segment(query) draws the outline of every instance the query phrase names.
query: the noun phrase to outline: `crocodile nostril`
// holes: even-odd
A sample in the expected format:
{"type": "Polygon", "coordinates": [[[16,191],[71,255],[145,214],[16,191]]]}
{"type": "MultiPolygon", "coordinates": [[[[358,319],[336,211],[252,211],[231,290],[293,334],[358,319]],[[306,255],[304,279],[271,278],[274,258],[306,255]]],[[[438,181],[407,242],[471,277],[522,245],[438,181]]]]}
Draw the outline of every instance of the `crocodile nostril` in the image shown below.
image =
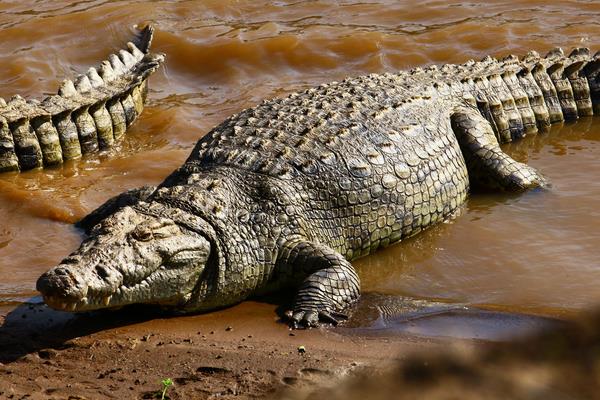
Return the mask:
{"type": "Polygon", "coordinates": [[[107,279],[109,277],[109,273],[105,267],[101,265],[97,265],[95,268],[97,273],[99,277],[103,279],[107,279]]]}
{"type": "Polygon", "coordinates": [[[36,286],[37,290],[41,292],[44,296],[49,297],[57,296],[66,301],[76,301],[84,297],[87,287],[78,280],[68,268],[61,267],[57,267],[43,274],[38,280],[36,286]]]}
{"type": "Polygon", "coordinates": [[[62,260],[61,264],[76,264],[80,262],[80,258],[74,256],[70,256],[62,260]]]}
{"type": "Polygon", "coordinates": [[[67,278],[74,279],[71,272],[70,272],[68,268],[63,267],[59,267],[53,270],[55,275],[67,278]]]}

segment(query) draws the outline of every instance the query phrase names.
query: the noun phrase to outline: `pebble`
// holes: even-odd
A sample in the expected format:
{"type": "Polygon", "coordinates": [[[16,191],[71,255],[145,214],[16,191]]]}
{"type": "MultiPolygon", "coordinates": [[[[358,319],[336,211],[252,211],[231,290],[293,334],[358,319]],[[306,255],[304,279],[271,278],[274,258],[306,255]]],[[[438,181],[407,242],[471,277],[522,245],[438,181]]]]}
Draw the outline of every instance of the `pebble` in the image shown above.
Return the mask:
{"type": "Polygon", "coordinates": [[[298,382],[298,378],[292,377],[283,377],[282,380],[286,385],[293,385],[297,383],[298,382]]]}
{"type": "Polygon", "coordinates": [[[39,356],[32,354],[28,354],[19,358],[18,361],[23,362],[35,362],[39,360],[39,356]]]}

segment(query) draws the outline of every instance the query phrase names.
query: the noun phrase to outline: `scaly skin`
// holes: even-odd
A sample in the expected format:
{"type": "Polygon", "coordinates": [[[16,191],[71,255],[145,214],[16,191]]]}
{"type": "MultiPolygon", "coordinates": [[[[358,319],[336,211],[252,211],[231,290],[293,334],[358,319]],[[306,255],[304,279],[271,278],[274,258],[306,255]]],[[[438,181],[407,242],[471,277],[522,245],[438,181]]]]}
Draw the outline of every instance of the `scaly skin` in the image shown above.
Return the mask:
{"type": "Polygon", "coordinates": [[[118,55],[111,55],[108,61],[103,61],[99,69],[90,68],[86,74],[78,76],[74,83],[70,80],[64,81],[57,95],[51,96],[40,102],[33,100],[28,101],[16,95],[7,102],[0,97],[0,172],[25,170],[59,164],[66,160],[78,158],[83,154],[95,152],[108,148],[121,138],[143,109],[147,91],[147,79],[160,65],[164,60],[164,55],[148,53],[154,31],[150,25],[139,32],[133,43],[128,43],[128,50],[120,50],[118,55]]]}
{"type": "Polygon", "coordinates": [[[344,309],[359,298],[359,279],[350,261],[408,237],[452,216],[466,199],[470,184],[515,191],[544,185],[545,181],[534,169],[510,159],[497,144],[547,127],[551,122],[593,113],[599,99],[598,61],[581,48],[568,57],[555,50],[545,59],[532,52],[521,61],[512,56],[500,62],[488,57],[481,62],[413,70],[408,72],[351,78],[265,102],[227,119],[199,141],[187,161],[157,188],[134,189],[108,202],[81,222],[90,235],[78,251],[39,279],[37,286],[50,306],[58,309],[80,311],[138,303],[174,306],[189,312],[203,311],[234,304],[258,293],[287,288],[297,291],[293,309],[288,314],[293,326],[315,326],[321,321],[337,323],[344,309]],[[193,250],[181,250],[187,242],[193,250]],[[177,285],[166,278],[177,277],[177,285]]]}

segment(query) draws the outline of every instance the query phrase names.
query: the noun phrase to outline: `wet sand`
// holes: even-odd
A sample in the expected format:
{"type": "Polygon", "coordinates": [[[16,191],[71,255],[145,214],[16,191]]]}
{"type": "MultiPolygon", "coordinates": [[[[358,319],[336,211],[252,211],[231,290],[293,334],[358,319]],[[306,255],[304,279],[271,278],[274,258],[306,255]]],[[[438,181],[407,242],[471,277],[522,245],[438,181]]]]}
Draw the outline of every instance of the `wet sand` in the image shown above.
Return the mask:
{"type": "Polygon", "coordinates": [[[237,306],[216,313],[170,318],[143,310],[126,310],[119,312],[76,317],[53,311],[41,305],[23,305],[0,318],[0,398],[8,398],[53,399],[151,398],[161,387],[160,380],[170,378],[175,382],[169,393],[171,399],[252,398],[277,395],[285,387],[314,387],[328,383],[372,365],[383,367],[394,360],[416,350],[447,347],[447,341],[404,335],[362,337],[342,334],[328,329],[292,331],[277,321],[276,306],[260,302],[245,302],[237,306]]]}
{"type": "Polygon", "coordinates": [[[388,370],[399,360],[409,359],[416,353],[435,353],[453,348],[468,351],[485,348],[495,341],[511,339],[563,325],[561,321],[529,315],[505,313],[492,310],[477,310],[444,303],[423,302],[380,295],[365,295],[347,323],[337,328],[330,327],[310,330],[290,330],[280,317],[286,301],[276,298],[245,302],[230,308],[202,315],[176,316],[141,307],[125,308],[119,311],[86,313],[78,315],[54,311],[39,303],[23,304],[17,307],[0,307],[0,398],[62,399],[153,398],[164,379],[169,378],[175,383],[169,391],[171,399],[248,398],[278,398],[285,393],[299,393],[338,384],[349,376],[388,370]],[[395,306],[399,314],[381,316],[378,306],[395,306]]]}

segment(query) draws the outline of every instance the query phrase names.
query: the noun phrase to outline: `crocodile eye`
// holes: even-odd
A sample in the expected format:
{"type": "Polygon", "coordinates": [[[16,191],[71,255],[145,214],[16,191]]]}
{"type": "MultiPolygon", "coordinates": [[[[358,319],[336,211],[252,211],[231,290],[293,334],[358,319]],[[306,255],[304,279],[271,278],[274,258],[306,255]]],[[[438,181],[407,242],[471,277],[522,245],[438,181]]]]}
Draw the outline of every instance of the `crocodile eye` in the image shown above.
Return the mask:
{"type": "Polygon", "coordinates": [[[176,235],[181,232],[179,228],[175,225],[167,225],[153,230],[153,237],[157,239],[162,239],[171,237],[176,235]]]}
{"type": "Polygon", "coordinates": [[[151,230],[147,229],[135,229],[131,234],[132,238],[136,240],[144,242],[153,239],[153,234],[151,230]]]}

